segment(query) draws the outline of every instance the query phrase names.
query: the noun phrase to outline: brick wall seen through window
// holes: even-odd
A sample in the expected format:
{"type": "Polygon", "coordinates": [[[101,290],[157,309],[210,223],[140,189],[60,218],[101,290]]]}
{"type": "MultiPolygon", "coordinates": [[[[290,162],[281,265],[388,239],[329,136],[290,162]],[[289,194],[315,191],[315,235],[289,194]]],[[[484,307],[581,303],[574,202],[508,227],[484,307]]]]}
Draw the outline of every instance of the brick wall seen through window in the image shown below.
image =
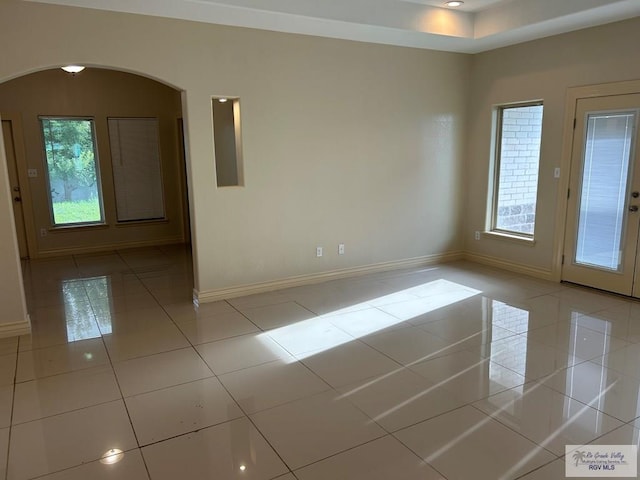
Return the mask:
{"type": "Polygon", "coordinates": [[[497,145],[496,184],[493,208],[493,221],[492,229],[527,236],[533,236],[535,223],[536,205],[542,124],[543,106],[539,104],[532,105],[501,107],[498,111],[498,132],[497,145]]]}

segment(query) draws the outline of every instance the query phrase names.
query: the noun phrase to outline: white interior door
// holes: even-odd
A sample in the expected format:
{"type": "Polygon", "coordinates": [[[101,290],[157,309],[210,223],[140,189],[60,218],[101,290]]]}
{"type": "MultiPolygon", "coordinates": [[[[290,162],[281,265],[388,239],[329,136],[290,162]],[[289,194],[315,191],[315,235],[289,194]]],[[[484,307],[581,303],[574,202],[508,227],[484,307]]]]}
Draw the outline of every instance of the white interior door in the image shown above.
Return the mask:
{"type": "Polygon", "coordinates": [[[11,121],[7,120],[2,120],[2,131],[4,142],[8,172],[13,203],[15,226],[19,249],[19,254],[21,258],[28,258],[28,251],[24,218],[22,203],[22,194],[18,177],[16,152],[15,148],[13,126],[11,121]]]}
{"type": "Polygon", "coordinates": [[[571,174],[565,240],[563,271],[562,276],[564,280],[626,295],[637,295],[640,285],[635,281],[639,274],[637,267],[637,258],[640,218],[640,162],[638,156],[638,128],[640,109],[640,94],[581,99],[577,103],[571,166],[571,174]]]}

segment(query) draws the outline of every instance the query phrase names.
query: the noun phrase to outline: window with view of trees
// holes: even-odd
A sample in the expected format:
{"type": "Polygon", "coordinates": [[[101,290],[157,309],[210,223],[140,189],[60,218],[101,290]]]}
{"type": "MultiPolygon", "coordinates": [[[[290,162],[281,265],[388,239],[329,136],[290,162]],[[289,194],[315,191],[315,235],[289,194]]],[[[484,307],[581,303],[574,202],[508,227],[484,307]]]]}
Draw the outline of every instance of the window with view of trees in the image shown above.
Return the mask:
{"type": "Polygon", "coordinates": [[[103,223],[103,211],[95,142],[94,123],[92,119],[80,118],[62,118],[40,117],[43,135],[53,221],[54,225],[103,223]]]}

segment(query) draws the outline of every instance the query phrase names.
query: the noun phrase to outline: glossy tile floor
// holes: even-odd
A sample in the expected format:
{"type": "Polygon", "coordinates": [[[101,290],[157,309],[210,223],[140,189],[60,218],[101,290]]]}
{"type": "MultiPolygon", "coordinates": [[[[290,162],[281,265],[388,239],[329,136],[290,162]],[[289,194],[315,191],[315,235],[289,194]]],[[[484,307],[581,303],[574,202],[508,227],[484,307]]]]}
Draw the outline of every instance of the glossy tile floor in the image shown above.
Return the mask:
{"type": "Polygon", "coordinates": [[[565,444],[639,444],[640,432],[640,303],[572,286],[555,284],[463,262],[371,275],[193,306],[191,261],[188,248],[172,246],[36,261],[25,264],[25,279],[33,327],[32,336],[0,340],[0,470],[9,480],[28,479],[248,479],[315,480],[504,479],[563,479],[565,444]]]}

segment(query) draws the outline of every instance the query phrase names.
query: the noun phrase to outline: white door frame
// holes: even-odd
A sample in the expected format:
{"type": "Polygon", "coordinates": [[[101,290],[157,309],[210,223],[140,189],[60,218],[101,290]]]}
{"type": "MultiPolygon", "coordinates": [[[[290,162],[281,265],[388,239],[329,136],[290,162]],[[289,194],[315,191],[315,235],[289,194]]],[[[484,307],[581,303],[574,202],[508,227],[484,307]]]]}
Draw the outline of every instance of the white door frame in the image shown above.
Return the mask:
{"type": "Polygon", "coordinates": [[[22,203],[22,209],[28,254],[29,258],[35,258],[37,255],[37,246],[36,227],[34,222],[32,201],[30,184],[28,174],[23,132],[21,118],[20,114],[12,112],[5,112],[1,115],[3,121],[7,121],[11,123],[12,131],[12,135],[18,181],[22,203]]]}
{"type": "Polygon", "coordinates": [[[561,172],[558,187],[558,198],[556,210],[555,233],[554,238],[551,276],[554,281],[561,281],[562,269],[562,257],[564,249],[566,220],[567,216],[568,200],[567,196],[570,182],[570,174],[574,134],[574,127],[576,115],[577,103],[579,99],[640,93],[640,80],[627,81],[576,87],[570,87],[566,94],[563,143],[560,168],[561,172]]]}

